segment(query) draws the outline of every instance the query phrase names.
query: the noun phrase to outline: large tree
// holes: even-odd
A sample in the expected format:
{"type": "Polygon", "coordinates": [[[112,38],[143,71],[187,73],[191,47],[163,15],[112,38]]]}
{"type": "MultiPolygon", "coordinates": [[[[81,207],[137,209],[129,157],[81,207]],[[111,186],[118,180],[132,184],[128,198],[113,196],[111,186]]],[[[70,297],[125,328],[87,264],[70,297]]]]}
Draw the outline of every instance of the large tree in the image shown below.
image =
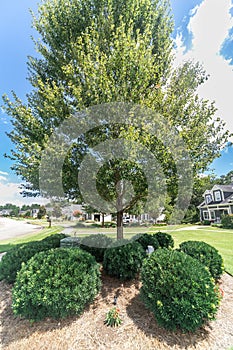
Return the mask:
{"type": "MultiPolygon", "coordinates": [[[[34,17],[33,24],[40,37],[35,44],[39,54],[36,58],[28,57],[29,79],[33,89],[27,96],[27,102],[23,103],[14,93],[12,100],[5,96],[5,108],[12,118],[13,130],[9,135],[15,146],[10,157],[14,160],[13,168],[27,183],[24,194],[30,195],[39,192],[39,168],[42,154],[48,143],[49,138],[57,127],[74,113],[95,105],[114,102],[128,102],[147,107],[163,115],[170,127],[177,129],[182,137],[189,152],[193,166],[193,176],[205,169],[219,153],[220,147],[226,142],[227,134],[223,132],[223,124],[219,119],[213,120],[216,110],[213,103],[199,99],[196,88],[206,80],[206,75],[199,64],[188,62],[175,70],[172,65],[174,57],[172,53],[173,43],[171,37],[173,25],[169,2],[165,0],[45,0],[39,5],[38,12],[34,17]]],[[[141,125],[143,130],[139,130],[134,125],[123,128],[114,124],[89,130],[74,143],[67,154],[63,167],[63,182],[64,192],[67,197],[81,202],[83,200],[77,180],[82,162],[89,149],[108,139],[121,137],[141,143],[156,155],[167,178],[167,186],[172,206],[176,202],[178,185],[176,164],[165,144],[154,135],[147,135],[147,124],[146,119],[141,125]]],[[[105,199],[119,201],[123,195],[126,182],[131,180],[135,196],[129,200],[127,209],[140,210],[146,199],[148,188],[139,165],[131,162],[110,159],[100,171],[97,179],[97,187],[105,199]],[[109,184],[107,193],[105,183],[109,184]],[[141,177],[141,182],[136,181],[141,177]]],[[[118,219],[118,239],[122,236],[122,202],[117,209],[118,219]]]]}

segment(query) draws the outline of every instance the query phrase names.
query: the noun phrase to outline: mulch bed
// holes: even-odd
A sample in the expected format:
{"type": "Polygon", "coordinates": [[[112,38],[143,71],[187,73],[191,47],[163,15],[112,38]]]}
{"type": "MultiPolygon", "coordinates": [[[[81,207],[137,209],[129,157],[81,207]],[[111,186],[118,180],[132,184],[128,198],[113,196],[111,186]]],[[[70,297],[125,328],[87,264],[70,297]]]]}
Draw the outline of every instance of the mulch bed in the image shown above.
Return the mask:
{"type": "Polygon", "coordinates": [[[14,316],[11,307],[11,286],[2,281],[0,285],[0,313],[1,349],[12,350],[79,350],[96,349],[100,350],[121,349],[135,350],[139,349],[148,350],[152,349],[161,350],[178,350],[182,349],[193,350],[228,350],[233,344],[233,277],[227,274],[223,275],[220,283],[224,292],[224,296],[219,309],[217,319],[199,330],[195,334],[178,332],[168,332],[157,325],[152,313],[145,308],[139,297],[139,291],[140,285],[138,280],[123,283],[117,279],[106,276],[103,272],[102,277],[103,283],[101,291],[91,306],[79,317],[72,317],[61,320],[48,319],[32,324],[28,321],[14,316]],[[113,328],[104,325],[104,321],[107,311],[112,308],[115,294],[119,295],[117,303],[123,322],[119,327],[113,328]]]}

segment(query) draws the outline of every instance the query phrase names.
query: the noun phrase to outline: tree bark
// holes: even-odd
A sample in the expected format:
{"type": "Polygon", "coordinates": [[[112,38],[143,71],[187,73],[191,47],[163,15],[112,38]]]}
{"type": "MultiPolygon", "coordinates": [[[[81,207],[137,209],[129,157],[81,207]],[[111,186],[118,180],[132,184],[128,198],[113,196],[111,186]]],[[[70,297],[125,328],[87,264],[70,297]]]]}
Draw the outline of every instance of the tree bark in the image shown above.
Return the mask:
{"type": "Polygon", "coordinates": [[[104,228],[105,220],[105,216],[104,218],[105,214],[103,212],[102,214],[102,228],[104,228]]]}
{"type": "Polygon", "coordinates": [[[117,201],[116,205],[117,209],[117,240],[122,239],[123,239],[123,214],[124,212],[123,207],[123,203],[124,185],[123,180],[119,180],[116,184],[117,196],[117,201]]]}
{"type": "Polygon", "coordinates": [[[118,239],[123,239],[123,211],[118,211],[117,214],[117,239],[120,240],[118,239]]]}

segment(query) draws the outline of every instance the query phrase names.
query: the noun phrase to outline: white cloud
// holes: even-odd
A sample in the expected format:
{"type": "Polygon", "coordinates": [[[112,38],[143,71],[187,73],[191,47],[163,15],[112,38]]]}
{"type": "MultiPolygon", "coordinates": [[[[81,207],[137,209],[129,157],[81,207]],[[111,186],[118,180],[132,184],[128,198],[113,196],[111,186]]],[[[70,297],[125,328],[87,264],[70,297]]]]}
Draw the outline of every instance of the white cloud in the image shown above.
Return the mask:
{"type": "Polygon", "coordinates": [[[0,171],[0,174],[3,175],[8,175],[8,173],[3,171],[0,171]]]}
{"type": "Polygon", "coordinates": [[[0,175],[0,182],[3,181],[7,181],[7,177],[0,175]]]}
{"type": "Polygon", "coordinates": [[[24,204],[28,204],[29,205],[33,203],[45,204],[47,201],[41,198],[37,198],[31,197],[33,198],[28,197],[28,198],[23,197],[20,193],[21,192],[20,185],[19,183],[9,183],[11,182],[5,183],[1,183],[0,181],[0,205],[3,205],[7,203],[11,203],[16,205],[21,206],[24,204]]]}
{"type": "Polygon", "coordinates": [[[177,48],[176,52],[177,54],[176,64],[180,63],[184,60],[193,59],[202,63],[206,71],[210,76],[209,80],[199,88],[199,92],[200,96],[216,102],[216,106],[218,109],[218,114],[226,123],[226,127],[233,133],[233,110],[232,106],[233,96],[233,67],[219,53],[224,40],[228,37],[228,32],[233,26],[233,20],[229,12],[231,8],[231,0],[205,0],[194,10],[195,16],[191,17],[188,26],[188,30],[193,34],[192,49],[185,54],[181,35],[177,36],[176,40],[177,48]]]}
{"type": "Polygon", "coordinates": [[[189,15],[191,16],[195,15],[199,7],[199,5],[196,5],[194,8],[189,11],[189,15]]]}

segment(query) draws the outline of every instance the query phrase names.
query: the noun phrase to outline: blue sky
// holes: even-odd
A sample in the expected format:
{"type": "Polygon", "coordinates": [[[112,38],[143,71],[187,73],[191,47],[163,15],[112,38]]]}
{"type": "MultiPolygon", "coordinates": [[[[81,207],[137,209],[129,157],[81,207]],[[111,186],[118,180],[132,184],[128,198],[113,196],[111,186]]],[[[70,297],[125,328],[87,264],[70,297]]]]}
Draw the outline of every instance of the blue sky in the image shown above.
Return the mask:
{"type": "MultiPolygon", "coordinates": [[[[176,65],[189,58],[201,61],[210,76],[209,81],[199,91],[200,96],[215,101],[218,108],[218,114],[226,123],[226,128],[233,132],[233,117],[232,113],[233,85],[233,9],[232,0],[171,0],[172,10],[174,15],[175,25],[173,36],[177,54],[176,65]]],[[[27,80],[27,55],[35,55],[34,44],[30,37],[36,35],[31,26],[31,16],[29,9],[36,10],[38,0],[0,0],[0,45],[1,49],[0,62],[0,97],[4,94],[10,95],[13,89],[19,97],[24,100],[31,87],[27,80]]],[[[25,201],[19,194],[18,184],[20,180],[11,170],[12,161],[3,157],[3,153],[8,153],[13,146],[5,133],[11,131],[11,125],[8,117],[0,108],[0,205],[7,202],[19,204],[25,201]]],[[[212,167],[217,175],[225,174],[233,168],[233,148],[222,152],[221,158],[215,160],[212,167]]]]}

